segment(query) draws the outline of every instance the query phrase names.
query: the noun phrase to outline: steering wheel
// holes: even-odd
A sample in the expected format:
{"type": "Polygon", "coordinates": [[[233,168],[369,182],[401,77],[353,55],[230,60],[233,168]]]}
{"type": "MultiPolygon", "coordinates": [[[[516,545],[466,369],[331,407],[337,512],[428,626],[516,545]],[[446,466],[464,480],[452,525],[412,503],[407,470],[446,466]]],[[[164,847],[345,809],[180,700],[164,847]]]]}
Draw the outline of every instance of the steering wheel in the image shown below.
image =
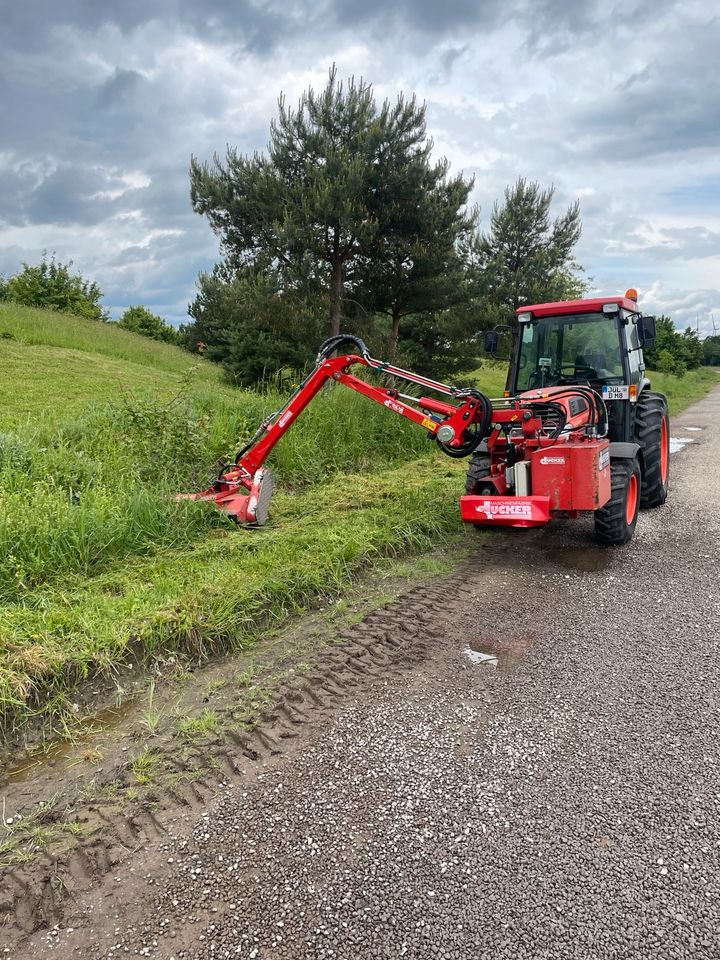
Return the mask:
{"type": "Polygon", "coordinates": [[[590,379],[592,378],[597,379],[597,372],[593,366],[582,364],[573,364],[569,363],[560,365],[557,372],[560,378],[564,379],[569,376],[564,372],[567,370],[571,371],[569,375],[571,377],[590,379]]]}
{"type": "Polygon", "coordinates": [[[587,373],[595,373],[595,367],[591,367],[589,363],[560,363],[560,376],[565,376],[564,371],[568,369],[572,371],[573,376],[577,376],[581,370],[587,373]]]}

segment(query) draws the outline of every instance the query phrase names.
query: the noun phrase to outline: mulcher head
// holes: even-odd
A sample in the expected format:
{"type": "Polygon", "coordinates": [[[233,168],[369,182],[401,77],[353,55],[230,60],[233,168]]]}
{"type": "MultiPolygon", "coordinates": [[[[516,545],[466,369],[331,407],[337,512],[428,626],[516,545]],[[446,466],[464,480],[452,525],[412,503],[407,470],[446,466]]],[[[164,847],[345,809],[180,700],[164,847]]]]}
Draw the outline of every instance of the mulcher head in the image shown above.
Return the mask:
{"type": "Polygon", "coordinates": [[[201,500],[214,502],[218,508],[229,515],[241,526],[250,527],[263,526],[268,520],[270,503],[275,486],[275,476],[270,468],[259,468],[250,482],[244,482],[237,476],[238,472],[232,470],[225,474],[211,487],[201,493],[180,495],[177,499],[201,500]]]}

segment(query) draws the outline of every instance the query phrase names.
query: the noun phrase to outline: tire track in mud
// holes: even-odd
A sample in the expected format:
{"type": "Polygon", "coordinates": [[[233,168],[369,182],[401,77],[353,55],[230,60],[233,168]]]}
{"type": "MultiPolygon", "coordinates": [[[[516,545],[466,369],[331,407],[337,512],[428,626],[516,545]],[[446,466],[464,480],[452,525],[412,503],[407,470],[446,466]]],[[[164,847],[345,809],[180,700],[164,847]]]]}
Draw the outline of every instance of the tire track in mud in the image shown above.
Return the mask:
{"type": "MultiPolygon", "coordinates": [[[[0,926],[5,938],[21,939],[42,928],[51,928],[71,917],[81,895],[107,874],[166,837],[169,825],[185,818],[189,822],[212,799],[219,787],[247,780],[302,747],[319,725],[328,722],[339,708],[369,684],[400,674],[429,657],[444,623],[450,622],[469,596],[477,559],[464,561],[452,573],[411,588],[384,607],[372,611],[359,622],[337,632],[337,642],[313,654],[307,674],[279,684],[255,727],[241,732],[226,726],[219,735],[189,749],[184,763],[173,750],[172,741],[157,749],[167,779],[129,814],[116,799],[102,799],[103,786],[112,786],[114,794],[134,785],[129,763],[98,783],[99,799],[69,804],[64,810],[52,809],[37,818],[39,825],[61,822],[69,813],[83,837],[56,854],[38,853],[30,862],[9,868],[0,875],[0,926]],[[188,775],[188,760],[211,770],[197,778],[188,775]]],[[[218,711],[222,724],[231,720],[233,703],[218,711]]]]}

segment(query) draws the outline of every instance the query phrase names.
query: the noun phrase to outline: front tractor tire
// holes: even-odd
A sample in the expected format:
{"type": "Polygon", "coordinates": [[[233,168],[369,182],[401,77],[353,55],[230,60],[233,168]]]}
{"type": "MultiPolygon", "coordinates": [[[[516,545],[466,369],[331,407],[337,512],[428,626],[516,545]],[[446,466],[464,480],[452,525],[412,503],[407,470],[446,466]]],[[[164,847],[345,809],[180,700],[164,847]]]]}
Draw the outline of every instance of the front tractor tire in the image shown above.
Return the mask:
{"type": "Polygon", "coordinates": [[[629,542],[633,537],[639,512],[642,481],[638,459],[611,459],[611,497],[604,507],[595,511],[595,535],[600,543],[617,546],[629,542]]]}
{"type": "Polygon", "coordinates": [[[482,481],[490,477],[491,471],[491,461],[489,452],[484,451],[474,453],[469,463],[468,471],[466,477],[465,492],[470,495],[481,492],[482,481]]]}
{"type": "Polygon", "coordinates": [[[669,483],[669,420],[667,400],[663,394],[643,391],[636,403],[634,439],[641,447],[643,455],[643,471],[640,504],[641,508],[650,508],[662,505],[666,501],[669,483]]]}

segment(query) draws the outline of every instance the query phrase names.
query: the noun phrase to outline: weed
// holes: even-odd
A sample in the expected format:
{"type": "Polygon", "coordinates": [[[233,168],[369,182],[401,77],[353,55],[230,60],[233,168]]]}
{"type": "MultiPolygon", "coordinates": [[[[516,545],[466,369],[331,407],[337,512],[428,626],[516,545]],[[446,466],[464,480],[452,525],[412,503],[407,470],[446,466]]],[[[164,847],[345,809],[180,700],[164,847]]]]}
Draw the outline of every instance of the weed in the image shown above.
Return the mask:
{"type": "Polygon", "coordinates": [[[137,782],[143,785],[147,785],[153,781],[157,773],[160,762],[160,758],[157,754],[146,747],[139,755],[132,760],[131,765],[131,770],[137,782]]]}
{"type": "Polygon", "coordinates": [[[208,767],[195,767],[186,769],[176,774],[171,775],[168,779],[169,784],[188,783],[195,783],[200,781],[208,774],[208,767]]]}
{"type": "Polygon", "coordinates": [[[248,687],[252,683],[254,678],[256,675],[256,668],[251,665],[245,670],[236,674],[234,679],[237,685],[241,687],[248,687]]]}
{"type": "Polygon", "coordinates": [[[162,718],[162,712],[154,705],[155,689],[155,680],[150,680],[148,691],[148,707],[142,712],[139,723],[151,734],[155,734],[162,718]]]}
{"type": "Polygon", "coordinates": [[[186,740],[192,742],[202,739],[217,731],[220,723],[220,718],[217,713],[211,710],[204,710],[198,716],[187,719],[180,723],[178,730],[180,736],[186,740]]]}

